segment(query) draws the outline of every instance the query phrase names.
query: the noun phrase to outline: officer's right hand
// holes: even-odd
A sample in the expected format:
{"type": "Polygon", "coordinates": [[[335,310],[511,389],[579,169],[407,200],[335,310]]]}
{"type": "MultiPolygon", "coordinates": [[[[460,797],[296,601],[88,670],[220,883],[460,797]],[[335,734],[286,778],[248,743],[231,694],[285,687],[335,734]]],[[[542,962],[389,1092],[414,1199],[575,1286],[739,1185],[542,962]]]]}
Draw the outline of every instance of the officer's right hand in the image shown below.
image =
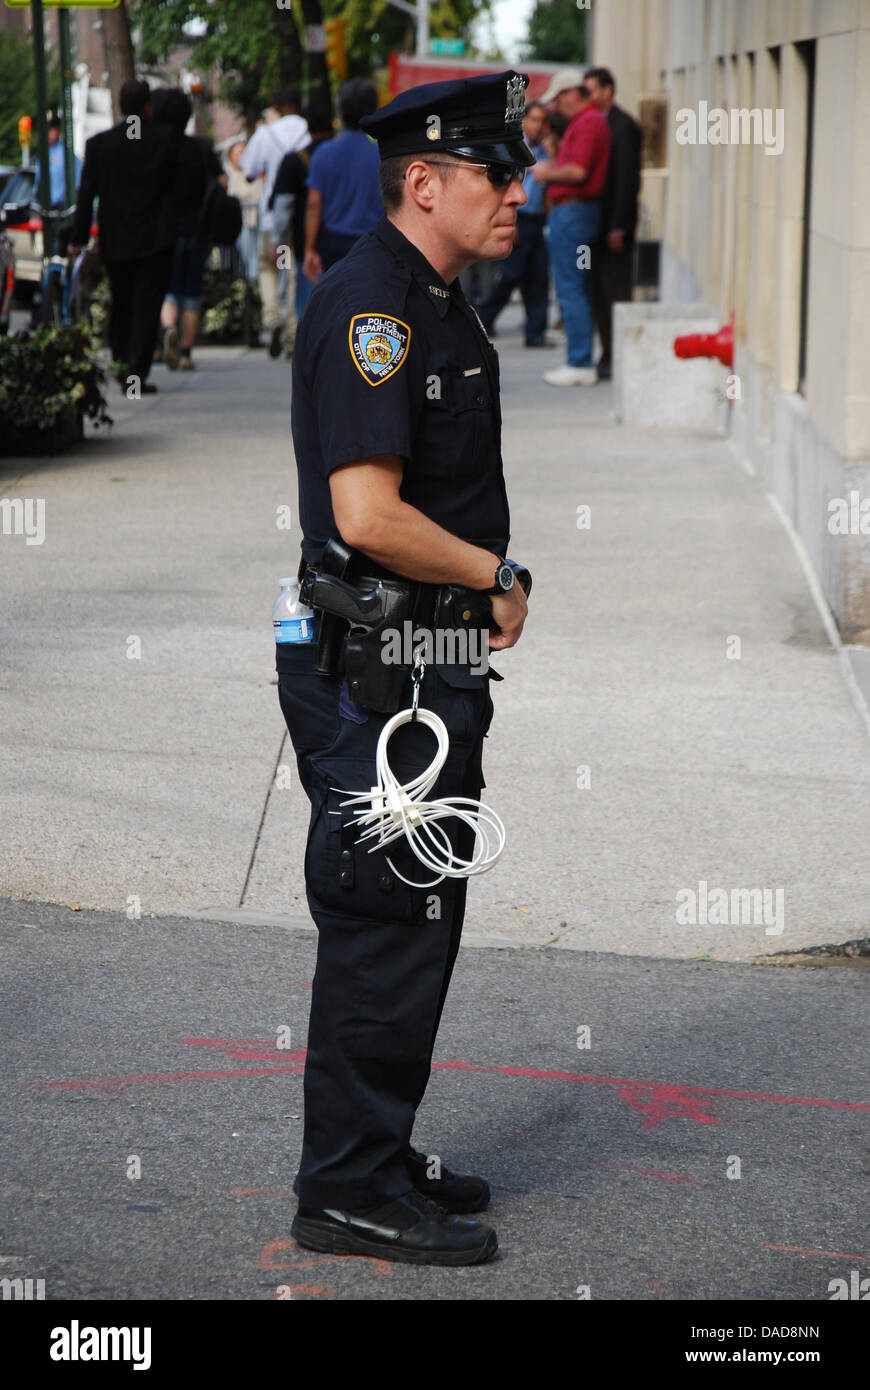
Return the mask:
{"type": "Polygon", "coordinates": [[[491,604],[493,619],[499,630],[490,634],[488,646],[492,649],[502,649],[512,647],[519,641],[528,612],[528,606],[525,592],[519,583],[515,582],[507,594],[491,596],[491,604]]]}

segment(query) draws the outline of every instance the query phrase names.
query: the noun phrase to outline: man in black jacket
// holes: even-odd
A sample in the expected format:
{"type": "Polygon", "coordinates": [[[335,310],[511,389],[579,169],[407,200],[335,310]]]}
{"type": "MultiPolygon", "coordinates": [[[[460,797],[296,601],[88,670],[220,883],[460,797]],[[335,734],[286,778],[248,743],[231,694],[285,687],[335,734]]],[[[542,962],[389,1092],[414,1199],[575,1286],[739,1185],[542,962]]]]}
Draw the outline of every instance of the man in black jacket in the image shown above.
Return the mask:
{"type": "Polygon", "coordinates": [[[602,355],[597,367],[599,379],[608,379],[611,373],[612,329],[612,303],[629,301],[632,297],[634,241],[638,211],[641,150],[641,131],[637,122],[614,102],[615,80],[608,68],[594,67],[585,72],[584,83],[588,88],[593,102],[608,121],[611,139],[610,161],[606,186],[602,197],[598,239],[591,251],[591,275],[593,306],[596,324],[602,345],[602,355]]]}
{"type": "Polygon", "coordinates": [[[87,141],[69,252],[74,255],[89,237],[94,199],[99,197],[98,218],[100,250],[110,283],[112,301],[109,332],[112,357],[127,367],[121,384],[124,391],[129,375],[137,378],[141,393],[154,393],[157,387],[147,382],[161,306],[169,281],[176,230],[174,198],[178,137],[174,129],[151,121],[150,91],[147,82],[131,80],[124,83],[119,94],[123,120],[87,141]]]}

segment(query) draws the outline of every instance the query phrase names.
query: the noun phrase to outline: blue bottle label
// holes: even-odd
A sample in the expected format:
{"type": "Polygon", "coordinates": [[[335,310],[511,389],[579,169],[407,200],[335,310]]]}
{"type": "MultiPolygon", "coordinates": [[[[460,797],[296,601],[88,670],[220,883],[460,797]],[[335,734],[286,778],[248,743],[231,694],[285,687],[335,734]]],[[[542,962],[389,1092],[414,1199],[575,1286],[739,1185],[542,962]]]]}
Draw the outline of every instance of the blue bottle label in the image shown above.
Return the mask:
{"type": "Polygon", "coordinates": [[[273,625],[275,633],[275,642],[280,643],[303,643],[313,641],[313,623],[310,618],[274,620],[273,625]]]}

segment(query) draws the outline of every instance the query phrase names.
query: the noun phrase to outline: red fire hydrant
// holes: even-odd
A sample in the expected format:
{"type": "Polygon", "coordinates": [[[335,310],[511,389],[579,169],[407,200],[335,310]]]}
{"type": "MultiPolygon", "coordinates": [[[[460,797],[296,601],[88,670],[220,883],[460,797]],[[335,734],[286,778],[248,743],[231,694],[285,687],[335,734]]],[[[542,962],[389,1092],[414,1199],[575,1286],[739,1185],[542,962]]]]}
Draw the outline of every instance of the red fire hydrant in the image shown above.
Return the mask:
{"type": "Polygon", "coordinates": [[[677,358],[686,359],[700,357],[716,357],[724,365],[730,368],[733,364],[734,331],[733,320],[714,333],[697,333],[677,337],[674,341],[674,351],[677,358]]]}

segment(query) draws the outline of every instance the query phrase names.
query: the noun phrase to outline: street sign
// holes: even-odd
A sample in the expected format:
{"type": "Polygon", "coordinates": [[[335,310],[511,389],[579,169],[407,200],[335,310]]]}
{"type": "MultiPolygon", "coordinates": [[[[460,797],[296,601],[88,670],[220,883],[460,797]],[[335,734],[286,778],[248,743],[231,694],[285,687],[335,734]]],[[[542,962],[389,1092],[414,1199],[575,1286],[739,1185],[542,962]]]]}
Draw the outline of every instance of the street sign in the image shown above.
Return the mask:
{"type": "MultiPolygon", "coordinates": [[[[42,0],[43,9],[48,8],[116,8],[121,0],[42,0]]],[[[4,0],[5,5],[10,8],[31,8],[31,0],[4,0]]]]}
{"type": "Polygon", "coordinates": [[[435,38],[430,41],[430,50],[433,55],[451,55],[458,56],[464,53],[466,44],[464,39],[458,38],[435,38]]]}

